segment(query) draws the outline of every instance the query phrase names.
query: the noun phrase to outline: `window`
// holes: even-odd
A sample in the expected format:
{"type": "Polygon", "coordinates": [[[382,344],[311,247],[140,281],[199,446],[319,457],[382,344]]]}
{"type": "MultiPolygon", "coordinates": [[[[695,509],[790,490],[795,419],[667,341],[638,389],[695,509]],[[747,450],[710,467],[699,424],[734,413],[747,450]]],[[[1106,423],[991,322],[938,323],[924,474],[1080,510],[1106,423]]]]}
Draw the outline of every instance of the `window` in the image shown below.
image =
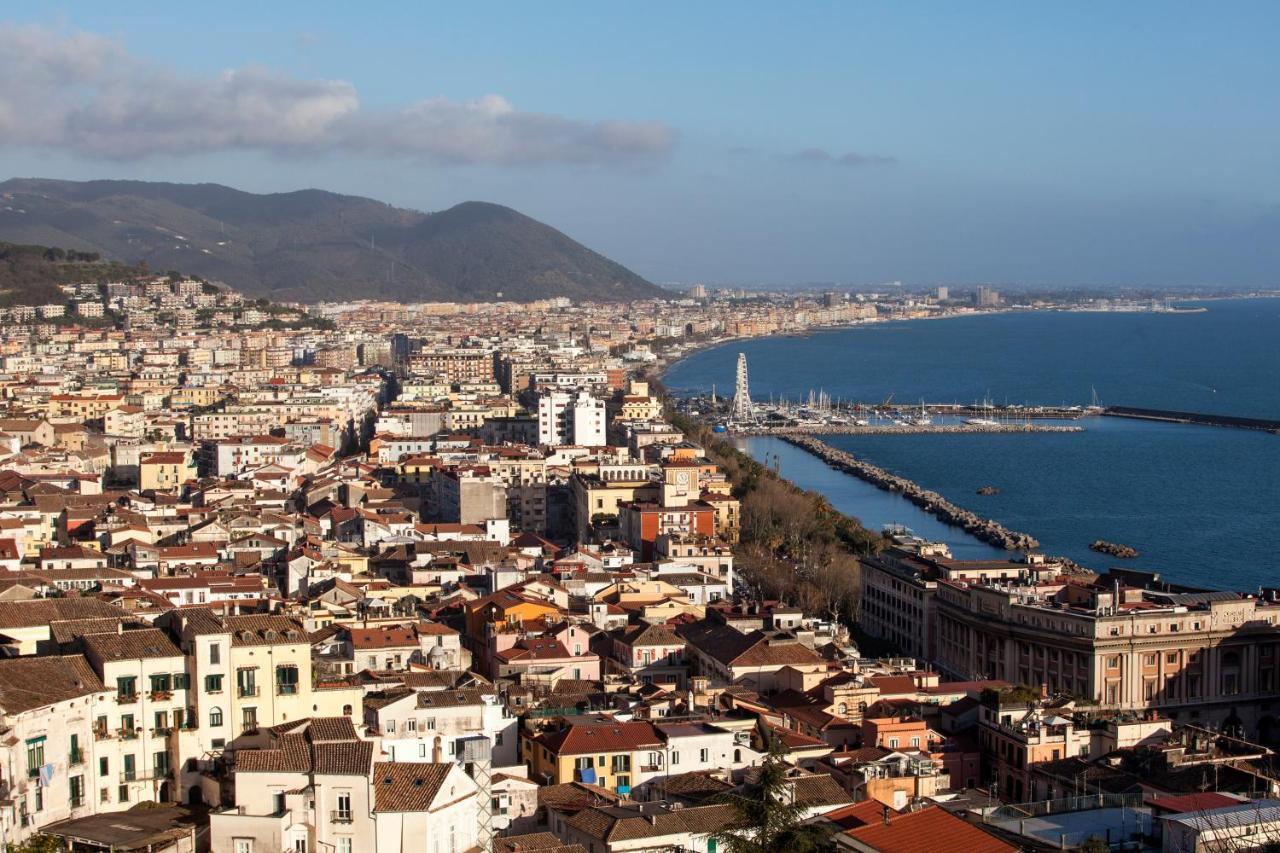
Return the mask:
{"type": "Polygon", "coordinates": [[[209,725],[212,727],[219,727],[223,725],[223,711],[218,707],[212,707],[209,713],[209,725]]]}
{"type": "Polygon", "coordinates": [[[118,788],[118,803],[129,803],[129,789],[127,785],[120,785],[118,788]]]}
{"type": "Polygon", "coordinates": [[[117,677],[118,698],[133,698],[136,694],[136,684],[137,680],[135,676],[117,677]]]}
{"type": "Polygon", "coordinates": [[[76,808],[84,805],[84,785],[83,776],[78,775],[69,778],[70,796],[70,804],[71,808],[76,808]]]}
{"type": "Polygon", "coordinates": [[[154,674],[150,676],[150,688],[153,693],[158,692],[169,692],[171,687],[171,679],[169,674],[154,674]]]}
{"type": "Polygon", "coordinates": [[[35,777],[39,775],[40,769],[45,763],[44,752],[44,747],[46,738],[41,736],[27,740],[27,758],[28,776],[35,777]]]}
{"type": "Polygon", "coordinates": [[[99,775],[104,777],[109,775],[109,761],[108,757],[104,756],[99,758],[99,775]]]}
{"type": "Polygon", "coordinates": [[[218,693],[222,692],[223,675],[219,674],[205,676],[205,690],[209,693],[218,693]]]}
{"type": "Polygon", "coordinates": [[[297,666],[286,665],[277,667],[276,674],[277,693],[281,695],[295,695],[298,691],[298,670],[297,666]]]}
{"type": "Polygon", "coordinates": [[[242,711],[242,726],[244,730],[251,730],[257,728],[256,707],[245,707],[242,711]]]}
{"type": "Polygon", "coordinates": [[[417,728],[416,719],[411,718],[406,722],[407,732],[416,732],[417,728]]]}
{"type": "Polygon", "coordinates": [[[418,756],[421,758],[427,757],[427,747],[425,743],[420,743],[419,746],[418,756]]]}
{"type": "Polygon", "coordinates": [[[352,815],[351,796],[349,792],[341,792],[337,794],[336,803],[336,808],[333,817],[334,821],[349,822],[352,820],[352,815]]]}
{"type": "Polygon", "coordinates": [[[678,751],[673,751],[671,754],[671,758],[670,760],[672,765],[678,764],[680,760],[680,755],[678,751]]]}
{"type": "Polygon", "coordinates": [[[256,668],[242,668],[237,670],[237,685],[238,695],[242,697],[258,696],[258,688],[256,682],[256,668]]]}
{"type": "Polygon", "coordinates": [[[387,719],[385,728],[388,733],[394,733],[396,729],[396,722],[392,719],[387,719]]]}
{"type": "Polygon", "coordinates": [[[190,685],[190,676],[186,673],[175,673],[172,677],[172,688],[175,690],[182,690],[189,689],[190,685]]]}
{"type": "Polygon", "coordinates": [[[337,843],[337,853],[352,853],[352,838],[348,837],[340,837],[336,839],[337,843]]]}
{"type": "Polygon", "coordinates": [[[426,728],[427,730],[431,731],[435,730],[436,726],[436,720],[433,718],[429,718],[425,720],[426,728]]]}
{"type": "Polygon", "coordinates": [[[220,665],[220,643],[214,642],[209,645],[209,663],[212,665],[220,665]]]}
{"type": "Polygon", "coordinates": [[[700,762],[705,763],[709,761],[709,749],[705,748],[700,749],[699,758],[700,762]]]}
{"type": "Polygon", "coordinates": [[[234,839],[234,845],[235,853],[253,853],[253,843],[252,839],[234,839]]]}
{"type": "Polygon", "coordinates": [[[132,781],[136,780],[136,757],[132,754],[123,755],[123,766],[122,777],[123,781],[132,781]]]}
{"type": "Polygon", "coordinates": [[[154,729],[158,730],[164,730],[168,729],[168,713],[163,711],[154,712],[154,729]]]}

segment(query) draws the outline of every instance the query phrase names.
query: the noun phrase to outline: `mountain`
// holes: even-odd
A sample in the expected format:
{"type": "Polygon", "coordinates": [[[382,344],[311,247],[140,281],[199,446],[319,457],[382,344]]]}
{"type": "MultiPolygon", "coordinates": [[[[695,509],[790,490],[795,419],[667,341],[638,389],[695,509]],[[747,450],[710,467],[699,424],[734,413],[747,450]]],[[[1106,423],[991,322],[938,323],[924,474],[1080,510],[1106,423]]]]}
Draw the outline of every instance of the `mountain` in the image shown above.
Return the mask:
{"type": "Polygon", "coordinates": [[[402,301],[505,300],[527,301],[551,297],[605,301],[660,297],[667,292],[545,224],[500,205],[470,201],[434,214],[396,208],[375,200],[314,190],[258,195],[215,184],[181,184],[128,181],[77,182],[39,179],[13,179],[0,184],[0,240],[93,252],[130,263],[144,261],[153,270],[177,269],[223,283],[245,294],[281,301],[312,301],[372,298],[402,301]]]}

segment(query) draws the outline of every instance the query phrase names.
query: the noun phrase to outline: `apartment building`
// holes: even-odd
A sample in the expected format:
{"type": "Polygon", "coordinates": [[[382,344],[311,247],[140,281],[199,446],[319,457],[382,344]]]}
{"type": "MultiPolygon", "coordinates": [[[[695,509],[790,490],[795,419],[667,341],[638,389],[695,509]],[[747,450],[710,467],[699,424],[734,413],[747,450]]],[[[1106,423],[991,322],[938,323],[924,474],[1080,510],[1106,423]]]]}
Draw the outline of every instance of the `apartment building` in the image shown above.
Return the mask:
{"type": "Polygon", "coordinates": [[[1078,696],[1104,710],[1135,711],[1155,708],[1175,720],[1218,726],[1228,723],[1249,738],[1268,722],[1264,705],[1280,698],[1280,604],[1239,593],[1189,591],[1160,582],[1156,576],[1132,572],[1115,572],[1093,584],[1072,579],[938,582],[936,597],[937,664],[942,671],[960,679],[998,678],[1017,684],[1043,685],[1048,693],[1078,696]]]}

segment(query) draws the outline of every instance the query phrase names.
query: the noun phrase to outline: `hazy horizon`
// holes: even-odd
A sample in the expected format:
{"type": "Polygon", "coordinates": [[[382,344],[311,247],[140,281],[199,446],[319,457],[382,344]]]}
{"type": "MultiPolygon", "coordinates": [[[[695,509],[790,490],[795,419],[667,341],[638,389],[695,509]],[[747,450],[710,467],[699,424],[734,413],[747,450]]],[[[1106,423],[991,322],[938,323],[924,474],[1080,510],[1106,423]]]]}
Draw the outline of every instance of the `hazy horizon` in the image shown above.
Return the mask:
{"type": "Polygon", "coordinates": [[[400,9],[395,19],[291,3],[187,9],[178,17],[130,7],[19,2],[0,16],[0,66],[9,84],[0,95],[0,144],[10,176],[75,179],[117,178],[219,183],[256,193],[320,188],[428,211],[475,199],[507,205],[551,225],[657,283],[779,287],[785,283],[902,281],[914,287],[982,282],[1025,287],[1274,287],[1280,255],[1280,116],[1274,84],[1280,64],[1271,44],[1280,9],[1266,3],[1211,5],[1150,3],[1049,7],[1020,4],[876,6],[824,4],[795,8],[720,3],[593,9],[589,17],[569,7],[484,5],[400,9]]]}

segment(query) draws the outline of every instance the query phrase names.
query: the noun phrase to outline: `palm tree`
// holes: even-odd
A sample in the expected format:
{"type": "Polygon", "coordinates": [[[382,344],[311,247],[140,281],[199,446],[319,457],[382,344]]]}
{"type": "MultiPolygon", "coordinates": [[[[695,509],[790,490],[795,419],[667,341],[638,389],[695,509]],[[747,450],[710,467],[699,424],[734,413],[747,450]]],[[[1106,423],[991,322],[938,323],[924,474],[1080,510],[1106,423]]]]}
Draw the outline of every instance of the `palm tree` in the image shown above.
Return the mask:
{"type": "Polygon", "coordinates": [[[717,801],[736,807],[738,817],[714,836],[729,853],[820,853],[831,849],[830,830],[821,826],[803,823],[805,808],[794,802],[794,789],[787,776],[788,763],[784,759],[784,752],[778,741],[773,739],[769,752],[757,775],[738,792],[722,795],[717,801]]]}

